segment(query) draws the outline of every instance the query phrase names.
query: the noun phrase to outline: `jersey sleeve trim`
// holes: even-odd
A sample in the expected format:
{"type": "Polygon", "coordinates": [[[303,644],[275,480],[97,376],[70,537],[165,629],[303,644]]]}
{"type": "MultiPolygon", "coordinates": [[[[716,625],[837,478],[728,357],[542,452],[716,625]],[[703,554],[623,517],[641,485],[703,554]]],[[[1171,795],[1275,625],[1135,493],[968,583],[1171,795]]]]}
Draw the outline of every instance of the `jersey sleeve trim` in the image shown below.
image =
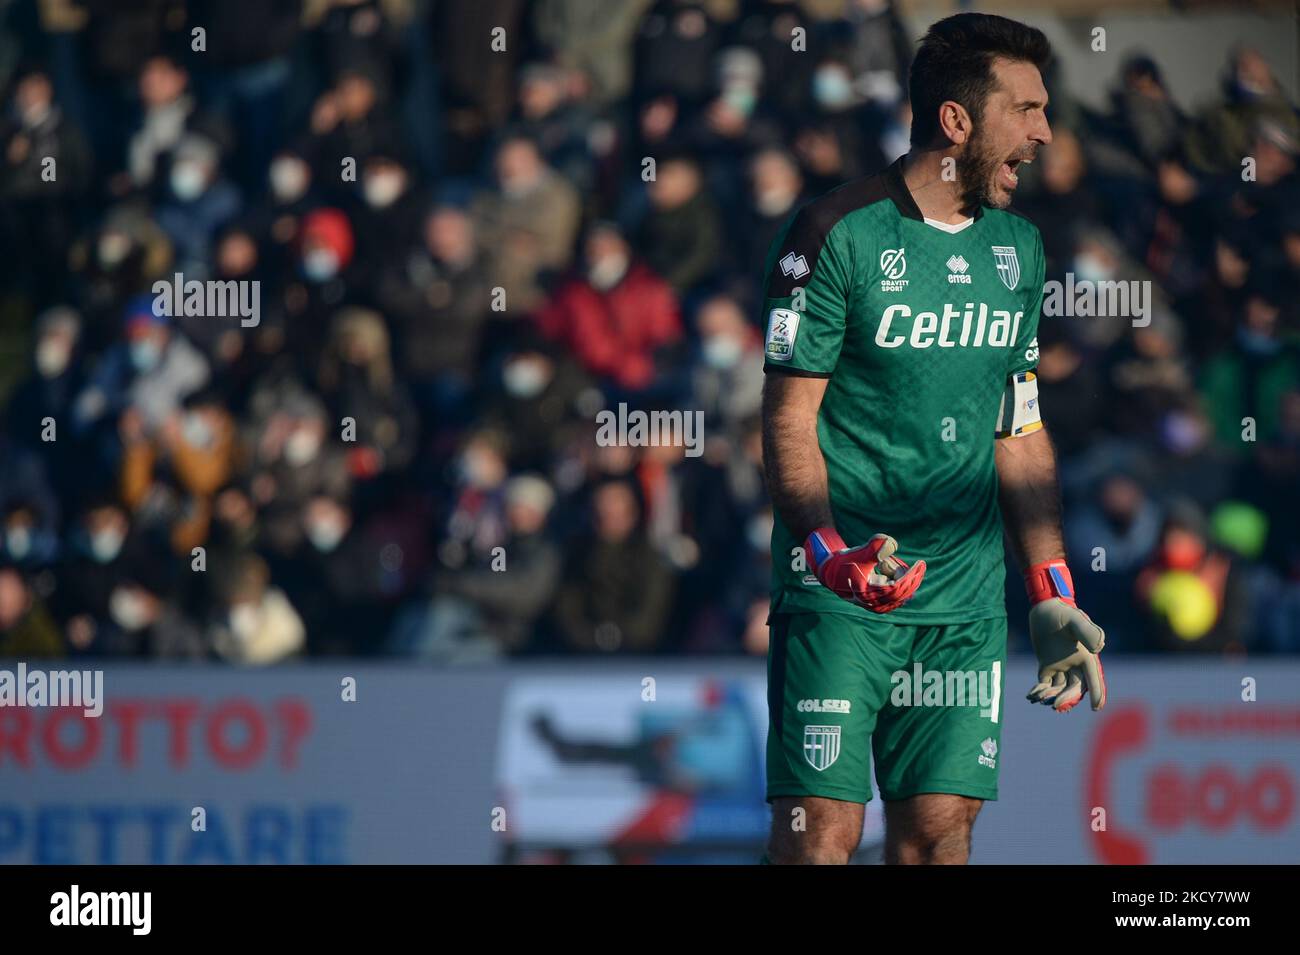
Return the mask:
{"type": "Polygon", "coordinates": [[[783,299],[792,296],[797,288],[804,286],[816,270],[821,253],[835,227],[850,213],[890,197],[883,175],[877,175],[852,181],[803,206],[796,214],[780,243],[765,279],[765,299],[783,299]]]}
{"type": "Polygon", "coordinates": [[[828,379],[832,377],[832,372],[814,371],[781,364],[765,363],[763,367],[764,372],[775,372],[796,377],[802,377],[828,379]]]}

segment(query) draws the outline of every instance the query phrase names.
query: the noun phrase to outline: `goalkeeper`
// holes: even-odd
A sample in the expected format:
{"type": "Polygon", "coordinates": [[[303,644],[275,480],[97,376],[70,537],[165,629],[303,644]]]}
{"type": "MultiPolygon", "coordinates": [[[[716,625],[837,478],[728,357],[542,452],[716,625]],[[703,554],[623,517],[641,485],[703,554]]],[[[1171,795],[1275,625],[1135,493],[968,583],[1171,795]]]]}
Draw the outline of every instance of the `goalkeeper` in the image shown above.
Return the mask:
{"type": "Polygon", "coordinates": [[[1031,598],[1030,631],[1039,660],[1039,679],[1028,698],[1064,713],[1087,695],[1094,710],[1103,706],[1102,632],[1077,606],[1062,542],[1054,451],[1041,421],[1035,375],[1045,267],[1041,238],[1035,226],[1008,209],[1022,165],[1052,140],[1041,73],[1051,52],[1042,32],[1002,17],[963,13],[932,25],[911,67],[912,151],[879,175],[846,184],[801,208],[773,243],[765,269],[765,328],[764,466],[776,512],[768,680],[767,796],[774,808],[767,862],[845,863],[860,843],[871,762],[885,807],[887,863],[961,863],[967,861],[973,822],[984,800],[996,799],[1007,628],[1004,592],[1003,522],[1031,598]],[[917,669],[939,672],[945,690],[975,673],[990,692],[968,696],[894,691],[917,669]]]}

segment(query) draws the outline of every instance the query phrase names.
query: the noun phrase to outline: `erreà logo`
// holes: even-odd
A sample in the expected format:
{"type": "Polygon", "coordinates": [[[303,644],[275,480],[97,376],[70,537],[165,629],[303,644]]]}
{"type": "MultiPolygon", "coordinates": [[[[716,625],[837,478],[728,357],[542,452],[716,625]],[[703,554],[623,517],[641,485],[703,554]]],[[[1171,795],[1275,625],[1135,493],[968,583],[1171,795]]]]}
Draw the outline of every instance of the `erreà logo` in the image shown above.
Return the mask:
{"type": "Polygon", "coordinates": [[[779,262],[783,274],[797,280],[809,274],[809,269],[805,257],[792,251],[786,254],[779,262]]]}
{"type": "Polygon", "coordinates": [[[996,768],[996,756],[998,749],[997,742],[990,737],[981,742],[981,754],[978,759],[979,764],[991,768],[996,768]]]}

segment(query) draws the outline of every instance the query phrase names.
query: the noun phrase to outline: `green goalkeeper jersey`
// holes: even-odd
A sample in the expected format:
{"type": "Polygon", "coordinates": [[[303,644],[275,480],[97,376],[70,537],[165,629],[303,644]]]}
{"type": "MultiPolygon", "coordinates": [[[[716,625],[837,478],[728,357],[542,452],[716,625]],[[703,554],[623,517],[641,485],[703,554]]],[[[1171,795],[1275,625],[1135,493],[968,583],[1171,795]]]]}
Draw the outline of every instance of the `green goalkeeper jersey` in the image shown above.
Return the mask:
{"type": "MultiPolygon", "coordinates": [[[[926,560],[926,579],[910,602],[890,614],[901,623],[944,624],[1005,616],[1005,567],[993,448],[1009,376],[1034,370],[1038,359],[1037,332],[1044,285],[1044,256],[1038,228],[1020,215],[985,207],[963,226],[943,227],[926,221],[905,185],[901,159],[880,174],[846,184],[803,206],[774,240],[765,267],[766,372],[828,378],[817,424],[836,529],[850,547],[881,531],[896,538],[903,561],[926,560]]],[[[772,539],[773,610],[870,614],[824,589],[802,558],[801,544],[777,517],[772,539]]]]}

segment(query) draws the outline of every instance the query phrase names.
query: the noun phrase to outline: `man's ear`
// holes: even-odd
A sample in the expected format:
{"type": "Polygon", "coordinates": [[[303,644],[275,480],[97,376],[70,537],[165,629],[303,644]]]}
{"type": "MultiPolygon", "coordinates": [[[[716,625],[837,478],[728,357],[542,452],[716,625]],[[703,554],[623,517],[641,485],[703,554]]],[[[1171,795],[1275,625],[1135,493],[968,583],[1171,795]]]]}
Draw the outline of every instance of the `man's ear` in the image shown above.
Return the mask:
{"type": "Polygon", "coordinates": [[[939,112],[939,122],[942,132],[949,141],[956,145],[963,145],[970,137],[973,126],[972,118],[964,107],[952,100],[947,100],[940,105],[939,112]]]}

